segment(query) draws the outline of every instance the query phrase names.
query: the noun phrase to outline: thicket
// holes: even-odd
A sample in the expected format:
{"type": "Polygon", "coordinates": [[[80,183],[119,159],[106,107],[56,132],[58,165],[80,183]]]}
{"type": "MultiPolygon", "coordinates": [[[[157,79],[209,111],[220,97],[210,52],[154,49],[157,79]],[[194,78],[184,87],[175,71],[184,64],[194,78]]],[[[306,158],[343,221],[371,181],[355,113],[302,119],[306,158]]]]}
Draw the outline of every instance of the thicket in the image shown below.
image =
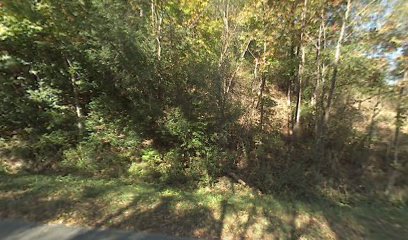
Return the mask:
{"type": "Polygon", "coordinates": [[[123,177],[170,184],[212,184],[221,176],[229,176],[265,193],[280,192],[307,194],[331,188],[344,192],[360,192],[366,194],[389,193],[406,186],[408,152],[406,123],[407,77],[406,13],[408,8],[405,1],[380,2],[307,0],[301,1],[225,0],[221,1],[140,1],[86,0],[64,1],[46,0],[16,1],[0,1],[0,124],[2,164],[7,170],[20,161],[27,171],[54,172],[109,177],[123,177]]]}

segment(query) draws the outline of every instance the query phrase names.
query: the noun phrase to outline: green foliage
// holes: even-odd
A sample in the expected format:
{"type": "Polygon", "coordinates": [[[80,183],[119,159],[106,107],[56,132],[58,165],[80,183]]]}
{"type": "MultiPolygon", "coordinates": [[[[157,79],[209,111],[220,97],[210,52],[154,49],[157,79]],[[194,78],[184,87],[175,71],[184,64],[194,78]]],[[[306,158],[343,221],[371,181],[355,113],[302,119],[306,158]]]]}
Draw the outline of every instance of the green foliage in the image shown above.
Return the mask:
{"type": "Polygon", "coordinates": [[[35,142],[32,146],[36,159],[41,161],[44,160],[50,160],[55,161],[59,159],[61,149],[62,149],[67,146],[69,146],[69,136],[66,132],[62,131],[53,131],[53,132],[46,134],[41,135],[35,142]]]}
{"type": "MultiPolygon", "coordinates": [[[[152,182],[212,185],[220,176],[235,173],[250,185],[265,192],[296,192],[302,195],[318,189],[317,185],[339,185],[354,181],[353,190],[364,181],[353,175],[361,175],[370,151],[377,147],[382,157],[386,151],[379,143],[392,141],[389,133],[395,131],[389,118],[380,118],[370,110],[380,105],[361,108],[365,98],[372,99],[377,94],[388,114],[397,101],[389,77],[400,78],[404,75],[407,51],[404,43],[403,26],[394,21],[403,19],[406,7],[400,0],[388,8],[376,2],[366,5],[365,1],[356,3],[346,27],[346,38],[339,42],[339,30],[344,18],[345,2],[309,1],[306,7],[302,1],[262,1],[250,0],[228,1],[153,1],[73,0],[13,1],[0,2],[0,133],[7,146],[0,146],[9,154],[24,158],[30,170],[61,170],[90,175],[124,177],[152,182]],[[370,16],[378,10],[390,13],[379,19],[370,16]],[[336,47],[340,50],[340,62],[333,64],[336,47]],[[299,127],[295,123],[295,110],[300,110],[299,127]],[[392,72],[385,69],[390,60],[395,68],[392,72]],[[318,159],[318,145],[324,153],[318,159]],[[302,61],[302,48],[307,53],[302,61]],[[382,30],[368,29],[375,25],[382,30]],[[308,20],[301,25],[303,16],[308,20]]],[[[373,165],[384,179],[390,165],[379,160],[373,165]]],[[[406,114],[402,111],[395,125],[403,126],[406,114]]],[[[406,138],[406,129],[401,129],[401,137],[406,138]]],[[[405,158],[398,165],[405,166],[405,158]]]]}
{"type": "Polygon", "coordinates": [[[157,150],[151,149],[145,149],[147,150],[143,150],[142,153],[141,157],[142,161],[143,161],[150,164],[159,164],[161,159],[160,155],[157,150]]]}
{"type": "Polygon", "coordinates": [[[215,144],[219,137],[215,134],[211,134],[208,129],[206,123],[200,122],[191,122],[184,116],[180,109],[172,109],[167,112],[165,117],[161,122],[163,127],[162,127],[169,136],[178,146],[166,153],[164,157],[166,164],[165,168],[168,169],[166,175],[170,176],[183,176],[191,179],[205,181],[203,182],[209,183],[214,180],[214,177],[218,176],[222,170],[219,164],[221,159],[223,158],[222,153],[215,144]]]}
{"type": "Polygon", "coordinates": [[[115,150],[108,146],[98,142],[86,141],[78,144],[76,148],[69,149],[64,152],[64,158],[61,162],[60,167],[65,171],[79,173],[77,174],[93,175],[111,177],[119,177],[125,175],[125,168],[128,164],[129,160],[121,156],[115,152],[115,150]]]}

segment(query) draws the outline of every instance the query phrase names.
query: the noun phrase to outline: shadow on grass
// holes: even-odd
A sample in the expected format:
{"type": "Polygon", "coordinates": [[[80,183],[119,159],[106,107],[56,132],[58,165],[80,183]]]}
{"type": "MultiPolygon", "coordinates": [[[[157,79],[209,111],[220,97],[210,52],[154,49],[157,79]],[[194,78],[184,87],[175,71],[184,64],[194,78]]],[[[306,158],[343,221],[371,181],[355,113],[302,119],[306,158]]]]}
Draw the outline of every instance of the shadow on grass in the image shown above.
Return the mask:
{"type": "Polygon", "coordinates": [[[350,206],[341,206],[321,196],[308,200],[283,198],[277,199],[267,195],[260,196],[255,193],[244,193],[240,186],[231,182],[224,192],[213,189],[209,192],[187,191],[144,184],[130,185],[118,180],[89,179],[69,176],[64,177],[33,175],[22,176],[0,175],[0,218],[21,218],[32,221],[70,224],[95,228],[108,228],[155,233],[162,233],[174,236],[213,239],[325,239],[329,238],[340,239],[401,239],[408,235],[406,223],[408,215],[406,209],[398,209],[366,205],[350,206]]]}
{"type": "Polygon", "coordinates": [[[181,236],[210,236],[218,239],[223,226],[212,215],[212,210],[205,206],[198,204],[199,199],[192,195],[171,193],[167,195],[160,188],[156,188],[149,185],[135,187],[118,182],[100,181],[96,182],[73,177],[60,178],[40,176],[9,176],[2,175],[0,186],[0,218],[21,218],[31,221],[51,223],[67,223],[98,228],[112,228],[139,231],[166,233],[170,235],[181,236]],[[186,210],[178,207],[179,201],[190,205],[186,210]]]}

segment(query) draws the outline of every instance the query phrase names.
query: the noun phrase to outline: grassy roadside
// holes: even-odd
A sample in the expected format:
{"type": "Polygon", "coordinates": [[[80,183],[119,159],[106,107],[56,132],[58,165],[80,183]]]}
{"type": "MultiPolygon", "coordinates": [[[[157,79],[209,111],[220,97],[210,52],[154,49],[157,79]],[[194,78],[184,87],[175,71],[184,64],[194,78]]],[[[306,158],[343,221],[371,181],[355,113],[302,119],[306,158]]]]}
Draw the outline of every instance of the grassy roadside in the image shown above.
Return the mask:
{"type": "Polygon", "coordinates": [[[267,195],[259,196],[239,185],[226,181],[211,188],[202,188],[195,190],[189,190],[137,183],[133,183],[123,180],[106,180],[69,176],[17,175],[0,174],[0,218],[22,218],[32,221],[96,227],[105,227],[132,230],[165,233],[178,236],[200,237],[210,239],[327,239],[404,239],[408,234],[408,209],[376,204],[362,203],[356,206],[341,205],[325,200],[319,199],[307,202],[299,200],[276,198],[267,195]]]}

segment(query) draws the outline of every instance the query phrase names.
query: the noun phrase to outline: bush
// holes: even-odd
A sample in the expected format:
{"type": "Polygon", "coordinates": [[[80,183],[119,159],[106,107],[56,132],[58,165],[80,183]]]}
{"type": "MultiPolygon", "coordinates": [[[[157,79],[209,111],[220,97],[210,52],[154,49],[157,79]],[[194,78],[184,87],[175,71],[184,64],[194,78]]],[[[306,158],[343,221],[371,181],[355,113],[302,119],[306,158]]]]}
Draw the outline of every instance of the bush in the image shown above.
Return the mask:
{"type": "Polygon", "coordinates": [[[159,167],[159,166],[161,162],[161,157],[160,153],[156,150],[152,148],[148,148],[140,151],[141,153],[140,152],[141,157],[137,161],[133,161],[130,165],[128,169],[128,174],[132,177],[140,178],[141,179],[147,181],[154,181],[161,177],[161,173],[159,167]]]}
{"type": "Polygon", "coordinates": [[[57,161],[61,159],[63,149],[70,145],[70,137],[67,132],[62,131],[58,130],[52,132],[41,135],[32,145],[32,150],[34,154],[37,161],[38,162],[57,161]]]}
{"type": "Polygon", "coordinates": [[[207,123],[191,121],[185,117],[180,109],[175,108],[167,111],[165,116],[159,123],[165,136],[169,136],[170,142],[173,142],[177,145],[170,149],[164,156],[161,166],[162,180],[169,182],[177,181],[175,182],[185,181],[188,179],[205,183],[209,183],[213,181],[215,177],[219,175],[222,170],[218,164],[223,157],[221,153],[216,146],[218,135],[212,133],[208,130],[207,123]]]}
{"type": "Polygon", "coordinates": [[[129,164],[129,159],[123,156],[117,152],[117,150],[108,144],[89,140],[80,143],[74,148],[64,151],[64,158],[60,165],[64,170],[69,171],[74,171],[81,174],[90,175],[99,175],[115,177],[122,175],[129,164]]]}

